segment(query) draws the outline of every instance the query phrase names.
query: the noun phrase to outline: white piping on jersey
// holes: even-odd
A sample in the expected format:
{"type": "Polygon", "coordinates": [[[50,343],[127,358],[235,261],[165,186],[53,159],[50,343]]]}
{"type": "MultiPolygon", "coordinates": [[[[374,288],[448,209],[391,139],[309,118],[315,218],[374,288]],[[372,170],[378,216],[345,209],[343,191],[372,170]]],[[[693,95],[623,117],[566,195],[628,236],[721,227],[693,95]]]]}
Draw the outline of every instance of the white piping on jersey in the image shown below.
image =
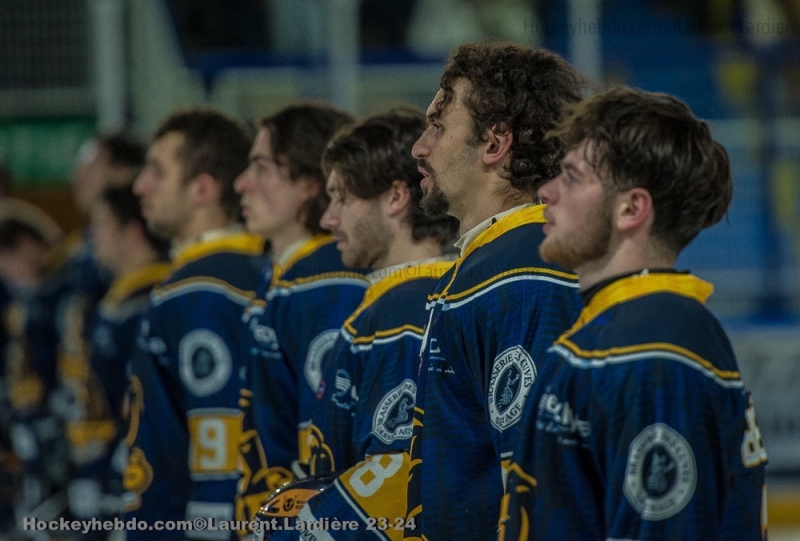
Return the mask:
{"type": "Polygon", "coordinates": [[[237,479],[240,477],[240,473],[237,471],[233,472],[227,473],[190,473],[190,479],[194,481],[205,481],[222,480],[237,479]]]}
{"type": "Polygon", "coordinates": [[[575,354],[563,345],[556,345],[548,349],[548,352],[554,352],[566,360],[576,368],[587,369],[603,368],[610,364],[618,364],[648,359],[661,359],[679,362],[698,371],[722,387],[732,389],[741,389],[745,387],[740,379],[732,380],[726,380],[719,377],[712,371],[702,366],[698,362],[687,357],[673,352],[658,350],[653,350],[623,355],[610,355],[602,359],[587,360],[575,354]]]}
{"type": "Polygon", "coordinates": [[[500,455],[501,459],[504,459],[509,458],[513,456],[513,451],[509,451],[505,452],[500,455]]]}
{"type": "MultiPolygon", "coordinates": [[[[389,337],[374,339],[371,343],[365,344],[351,345],[350,349],[352,353],[370,351],[374,345],[383,345],[398,341],[399,340],[406,337],[411,337],[422,341],[422,334],[408,330],[389,337]]],[[[345,335],[347,341],[352,343],[352,337],[345,335]]]]}
{"type": "Polygon", "coordinates": [[[338,285],[352,285],[366,288],[368,284],[363,279],[347,278],[334,278],[330,279],[323,279],[317,280],[304,284],[294,285],[287,287],[277,287],[272,289],[267,293],[266,298],[267,302],[278,296],[286,297],[294,293],[312,290],[317,288],[338,285]]]}
{"type": "Polygon", "coordinates": [[[458,308],[497,288],[513,282],[527,280],[535,280],[544,281],[560,285],[577,289],[580,285],[576,282],[569,282],[552,277],[543,275],[524,275],[507,278],[494,283],[487,287],[462,300],[452,303],[446,303],[446,297],[440,298],[435,301],[426,303],[426,309],[429,310],[437,304],[442,304],[442,311],[458,308]]]}
{"type": "MultiPolygon", "coordinates": [[[[369,524],[367,516],[362,511],[359,505],[354,501],[343,487],[341,482],[338,478],[334,481],[334,485],[353,511],[360,517],[364,524],[369,524]]],[[[378,538],[386,541],[390,541],[389,537],[378,529],[374,529],[373,531],[378,538]]]]}
{"type": "Polygon", "coordinates": [[[188,417],[199,415],[217,415],[238,416],[242,411],[238,408],[231,408],[218,407],[214,408],[194,408],[186,411],[188,417]]]}
{"type": "MultiPolygon", "coordinates": [[[[250,303],[253,295],[243,295],[237,292],[230,287],[225,285],[202,281],[194,281],[193,279],[192,283],[178,286],[170,289],[165,293],[159,293],[154,290],[151,296],[153,306],[157,306],[167,301],[182,295],[192,293],[207,292],[220,294],[232,301],[243,306],[243,307],[250,303]]],[[[196,280],[202,280],[201,277],[196,280]]]]}
{"type": "Polygon", "coordinates": [[[101,304],[98,310],[99,314],[107,321],[114,323],[120,323],[134,316],[144,313],[150,305],[150,300],[148,295],[143,297],[124,301],[114,308],[105,307],[101,304]]]}

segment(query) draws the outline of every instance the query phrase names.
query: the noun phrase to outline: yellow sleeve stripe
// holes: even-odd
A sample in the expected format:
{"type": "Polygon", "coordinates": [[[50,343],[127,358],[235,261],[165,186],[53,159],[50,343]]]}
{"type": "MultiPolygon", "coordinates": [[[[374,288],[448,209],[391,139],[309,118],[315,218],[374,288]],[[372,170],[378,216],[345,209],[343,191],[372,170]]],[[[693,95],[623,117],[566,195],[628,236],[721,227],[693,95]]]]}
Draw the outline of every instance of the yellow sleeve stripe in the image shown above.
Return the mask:
{"type": "Polygon", "coordinates": [[[371,343],[377,339],[386,338],[398,335],[408,331],[414,332],[422,336],[424,332],[424,329],[409,324],[407,324],[402,326],[382,331],[378,331],[372,335],[368,336],[354,338],[352,344],[364,344],[371,343]]]}
{"type": "MultiPolygon", "coordinates": [[[[487,280],[460,293],[450,294],[448,290],[452,282],[448,285],[442,293],[428,296],[428,301],[432,302],[444,297],[449,301],[454,301],[473,294],[478,291],[498,281],[508,277],[523,274],[534,274],[552,276],[577,283],[578,277],[573,274],[552,269],[533,267],[526,267],[506,271],[495,276],[487,280]]],[[[458,271],[456,270],[453,277],[454,278],[458,271]]]]}
{"type": "Polygon", "coordinates": [[[153,292],[153,299],[154,303],[160,303],[189,291],[196,291],[200,290],[211,291],[222,294],[239,303],[249,303],[254,297],[254,291],[247,291],[234,287],[229,283],[220,279],[206,276],[189,278],[156,288],[153,292]]]}
{"type": "Polygon", "coordinates": [[[133,292],[148,286],[154,286],[167,278],[172,267],[171,263],[163,262],[151,264],[126,274],[115,280],[108,292],[100,302],[104,305],[111,308],[115,308],[127,297],[133,292]]]}
{"type": "Polygon", "coordinates": [[[668,343],[660,342],[610,348],[603,350],[583,350],[563,336],[555,342],[564,346],[577,356],[583,359],[602,359],[642,353],[671,352],[690,360],[699,365],[706,370],[725,380],[740,380],[740,373],[736,371],[727,371],[716,368],[712,363],[693,352],[683,347],[668,343]]]}
{"type": "Polygon", "coordinates": [[[352,272],[340,271],[342,272],[332,272],[306,277],[298,278],[292,281],[278,280],[279,279],[274,280],[270,288],[271,289],[287,289],[326,280],[343,279],[358,280],[366,283],[362,274],[352,272]]]}

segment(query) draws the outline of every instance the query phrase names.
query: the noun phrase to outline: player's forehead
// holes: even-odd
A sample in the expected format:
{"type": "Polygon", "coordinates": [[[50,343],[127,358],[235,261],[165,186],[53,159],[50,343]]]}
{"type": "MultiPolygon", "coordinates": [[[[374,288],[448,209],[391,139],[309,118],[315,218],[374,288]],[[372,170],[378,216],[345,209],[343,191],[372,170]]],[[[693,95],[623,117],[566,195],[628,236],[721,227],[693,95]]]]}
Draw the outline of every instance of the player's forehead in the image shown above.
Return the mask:
{"type": "Polygon", "coordinates": [[[333,168],[326,179],[326,183],[325,187],[327,192],[343,192],[347,189],[342,175],[338,168],[333,168]]]}
{"type": "Polygon", "coordinates": [[[449,93],[441,88],[437,92],[427,110],[426,115],[429,120],[437,118],[442,119],[462,115],[469,115],[465,102],[468,93],[471,85],[467,80],[462,78],[457,80],[452,86],[449,93]]]}
{"type": "Polygon", "coordinates": [[[250,159],[256,159],[275,160],[272,151],[272,137],[269,129],[262,127],[258,131],[252,145],[250,155],[250,159]]]}
{"type": "Polygon", "coordinates": [[[153,142],[148,150],[148,161],[163,164],[178,160],[180,152],[184,143],[185,137],[182,133],[175,131],[171,131],[158,138],[153,142]]]}

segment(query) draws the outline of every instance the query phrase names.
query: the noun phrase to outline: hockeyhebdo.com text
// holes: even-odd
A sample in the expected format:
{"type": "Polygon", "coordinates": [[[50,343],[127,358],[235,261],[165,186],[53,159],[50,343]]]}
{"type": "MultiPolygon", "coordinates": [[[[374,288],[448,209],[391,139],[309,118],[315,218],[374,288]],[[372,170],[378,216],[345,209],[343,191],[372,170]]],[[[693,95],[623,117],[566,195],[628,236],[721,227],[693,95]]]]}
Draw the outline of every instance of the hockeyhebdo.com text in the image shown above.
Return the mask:
{"type": "Polygon", "coordinates": [[[235,531],[254,530],[260,526],[256,521],[226,521],[200,517],[192,520],[174,521],[155,521],[151,523],[143,520],[131,519],[124,521],[118,518],[102,520],[95,518],[88,520],[70,520],[63,518],[56,520],[45,521],[32,517],[24,517],[23,522],[23,529],[27,531],[78,532],[85,534],[94,531],[202,531],[218,530],[235,531]]]}
{"type": "MultiPolygon", "coordinates": [[[[690,21],[648,20],[615,20],[611,18],[605,18],[600,21],[579,19],[554,23],[547,23],[528,18],[524,19],[524,33],[543,35],[622,35],[641,36],[698,34],[703,31],[690,21]]],[[[766,19],[754,19],[743,22],[738,29],[739,33],[747,37],[762,36],[793,36],[800,35],[800,24],[780,18],[770,17],[766,19]]]]}

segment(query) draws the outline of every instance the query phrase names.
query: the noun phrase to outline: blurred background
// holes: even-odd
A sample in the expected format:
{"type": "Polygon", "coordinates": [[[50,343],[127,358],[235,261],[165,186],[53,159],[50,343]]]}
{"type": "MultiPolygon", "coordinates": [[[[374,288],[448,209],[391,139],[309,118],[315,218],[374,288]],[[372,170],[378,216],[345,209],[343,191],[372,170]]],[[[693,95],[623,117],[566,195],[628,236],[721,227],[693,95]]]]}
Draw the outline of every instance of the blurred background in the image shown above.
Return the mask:
{"type": "Polygon", "coordinates": [[[37,204],[69,231],[87,222],[73,200],[70,183],[82,143],[97,134],[124,130],[146,139],[163,117],[176,107],[210,103],[244,120],[255,120],[297,99],[322,99],[362,115],[405,103],[425,108],[434,95],[446,55],[460,43],[485,39],[503,39],[547,48],[565,56],[598,85],[621,84],[674,94],[687,102],[696,114],[706,119],[731,156],[736,186],[728,219],[704,233],[682,255],[678,265],[714,283],[717,289],[709,304],[731,334],[748,387],[754,392],[762,435],[770,457],[770,521],[772,539],[800,539],[800,251],[800,0],[4,0],[0,0],[0,192],[37,204]]]}

